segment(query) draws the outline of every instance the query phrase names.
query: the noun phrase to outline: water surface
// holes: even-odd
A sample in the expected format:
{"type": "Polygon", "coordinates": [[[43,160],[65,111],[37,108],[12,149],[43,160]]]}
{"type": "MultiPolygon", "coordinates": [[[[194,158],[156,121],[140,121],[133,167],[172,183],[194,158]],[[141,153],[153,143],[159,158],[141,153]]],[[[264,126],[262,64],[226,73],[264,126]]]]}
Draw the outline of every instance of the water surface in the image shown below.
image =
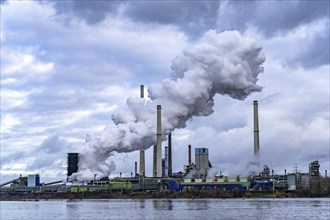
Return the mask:
{"type": "Polygon", "coordinates": [[[330,198],[318,198],[316,199],[127,199],[81,200],[51,200],[29,201],[1,201],[1,220],[60,220],[68,219],[72,220],[99,219],[188,219],[330,219],[330,198]]]}

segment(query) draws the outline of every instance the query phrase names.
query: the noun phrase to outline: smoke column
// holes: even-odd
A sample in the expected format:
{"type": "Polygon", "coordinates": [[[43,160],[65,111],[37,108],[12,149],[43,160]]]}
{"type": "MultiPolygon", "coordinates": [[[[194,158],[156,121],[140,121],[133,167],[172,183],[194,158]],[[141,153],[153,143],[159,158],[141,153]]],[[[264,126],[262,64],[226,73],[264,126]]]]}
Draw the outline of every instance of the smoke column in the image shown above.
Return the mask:
{"type": "Polygon", "coordinates": [[[163,139],[176,128],[185,128],[187,120],[195,116],[207,116],[213,113],[214,99],[215,94],[228,95],[234,99],[243,100],[253,92],[259,92],[263,89],[257,83],[259,73],[263,72],[262,64],[265,60],[261,45],[253,39],[242,37],[237,31],[230,31],[219,33],[210,29],[197,44],[184,50],[182,54],[174,59],[171,66],[171,78],[163,80],[161,84],[151,85],[148,89],[149,97],[151,101],[147,102],[139,97],[131,97],[127,99],[127,110],[121,110],[113,113],[112,118],[113,123],[97,134],[88,136],[86,140],[88,147],[85,152],[81,152],[81,159],[79,165],[79,172],[73,175],[79,179],[89,179],[95,173],[100,177],[109,175],[114,169],[114,165],[106,162],[113,152],[131,152],[137,150],[146,149],[156,144],[156,105],[162,105],[162,129],[163,139]]]}

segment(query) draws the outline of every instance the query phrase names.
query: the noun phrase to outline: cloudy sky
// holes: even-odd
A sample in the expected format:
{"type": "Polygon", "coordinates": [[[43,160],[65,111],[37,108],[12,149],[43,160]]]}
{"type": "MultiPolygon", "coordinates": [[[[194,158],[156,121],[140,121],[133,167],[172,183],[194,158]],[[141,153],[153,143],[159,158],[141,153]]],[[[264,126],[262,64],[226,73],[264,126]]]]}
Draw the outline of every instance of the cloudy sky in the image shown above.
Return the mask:
{"type": "MultiPolygon", "coordinates": [[[[139,97],[139,85],[143,83],[147,89],[152,85],[158,85],[173,76],[175,59],[205,39],[205,33],[221,33],[225,31],[238,31],[243,39],[252,39],[259,44],[266,59],[263,65],[264,71],[258,75],[257,84],[263,88],[261,92],[254,92],[241,101],[228,95],[215,94],[213,114],[189,118],[184,128],[175,129],[172,134],[173,148],[173,171],[180,171],[187,162],[187,145],[209,148],[210,160],[216,171],[228,175],[246,174],[248,162],[253,161],[253,100],[259,100],[259,114],[261,165],[266,164],[277,173],[291,172],[296,164],[301,171],[307,172],[309,162],[319,159],[321,172],[330,170],[329,123],[329,49],[329,1],[145,1],[11,1],[1,1],[1,182],[21,175],[39,173],[43,182],[66,179],[66,153],[71,152],[83,152],[90,147],[86,142],[87,135],[94,137],[105,128],[115,126],[112,117],[113,113],[127,110],[127,97],[139,97]]],[[[113,153],[106,163],[114,162],[116,168],[111,175],[116,177],[120,171],[128,177],[134,169],[134,162],[139,160],[139,151],[127,153],[113,153]]],[[[146,172],[149,177],[152,172],[152,147],[146,150],[146,172]]]]}

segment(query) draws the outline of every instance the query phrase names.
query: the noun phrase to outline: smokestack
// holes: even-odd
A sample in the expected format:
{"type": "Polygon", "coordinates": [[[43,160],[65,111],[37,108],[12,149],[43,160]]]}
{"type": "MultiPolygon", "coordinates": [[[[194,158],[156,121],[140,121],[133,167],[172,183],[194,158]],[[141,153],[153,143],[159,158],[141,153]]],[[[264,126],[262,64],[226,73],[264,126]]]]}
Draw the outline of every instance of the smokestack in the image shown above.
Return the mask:
{"type": "Polygon", "coordinates": [[[157,177],[157,145],[154,145],[153,148],[153,177],[157,177]]]}
{"type": "Polygon", "coordinates": [[[161,119],[161,105],[157,105],[157,160],[156,167],[157,173],[157,177],[162,177],[162,136],[161,119]]]}
{"type": "Polygon", "coordinates": [[[164,177],[168,177],[168,148],[169,147],[165,146],[165,163],[164,167],[165,167],[164,177]]]}
{"type": "Polygon", "coordinates": [[[254,117],[254,156],[256,165],[259,166],[260,164],[260,155],[259,149],[260,151],[259,138],[259,131],[258,114],[258,101],[254,100],[256,101],[253,101],[254,117]]]}
{"type": "MultiPolygon", "coordinates": [[[[141,176],[145,176],[145,151],[146,150],[142,149],[140,151],[140,162],[139,175],[141,176]]],[[[140,88],[140,98],[144,98],[144,85],[141,85],[140,88]]]]}
{"type": "Polygon", "coordinates": [[[144,98],[144,85],[140,85],[140,98],[144,98]]]}
{"type": "Polygon", "coordinates": [[[190,167],[191,163],[191,145],[189,145],[188,148],[188,164],[190,167]]]}
{"type": "Polygon", "coordinates": [[[171,133],[169,133],[168,138],[168,176],[171,177],[172,175],[172,146],[171,137],[171,133]]]}
{"type": "Polygon", "coordinates": [[[327,170],[325,170],[325,178],[327,178],[327,170]]]}
{"type": "Polygon", "coordinates": [[[160,176],[164,177],[165,175],[165,158],[162,158],[162,175],[160,176]]]}
{"type": "Polygon", "coordinates": [[[135,176],[137,176],[137,162],[135,160],[135,176]]]}

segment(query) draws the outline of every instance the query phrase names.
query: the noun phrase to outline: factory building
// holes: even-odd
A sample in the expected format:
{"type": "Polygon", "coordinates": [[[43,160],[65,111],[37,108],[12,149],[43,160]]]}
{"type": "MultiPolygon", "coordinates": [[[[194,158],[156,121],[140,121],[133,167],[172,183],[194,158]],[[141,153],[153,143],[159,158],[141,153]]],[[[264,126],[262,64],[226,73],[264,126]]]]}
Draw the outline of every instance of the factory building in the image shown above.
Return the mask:
{"type": "Polygon", "coordinates": [[[78,166],[79,158],[79,154],[77,153],[68,153],[67,162],[67,178],[71,176],[74,173],[78,172],[78,166]]]}
{"type": "Polygon", "coordinates": [[[35,187],[40,185],[40,178],[39,174],[34,174],[36,175],[28,175],[27,184],[28,187],[35,187]]]}
{"type": "Polygon", "coordinates": [[[297,172],[295,173],[289,173],[287,176],[287,180],[288,190],[306,189],[309,188],[310,184],[310,175],[307,173],[303,173],[297,172]]]}
{"type": "Polygon", "coordinates": [[[318,161],[317,160],[312,162],[309,164],[309,175],[313,177],[318,177],[320,175],[319,168],[320,166],[318,161]]]}
{"type": "Polygon", "coordinates": [[[205,179],[208,173],[209,168],[209,152],[207,148],[196,148],[195,151],[195,170],[196,170],[195,174],[195,178],[198,179],[205,179]]]}

